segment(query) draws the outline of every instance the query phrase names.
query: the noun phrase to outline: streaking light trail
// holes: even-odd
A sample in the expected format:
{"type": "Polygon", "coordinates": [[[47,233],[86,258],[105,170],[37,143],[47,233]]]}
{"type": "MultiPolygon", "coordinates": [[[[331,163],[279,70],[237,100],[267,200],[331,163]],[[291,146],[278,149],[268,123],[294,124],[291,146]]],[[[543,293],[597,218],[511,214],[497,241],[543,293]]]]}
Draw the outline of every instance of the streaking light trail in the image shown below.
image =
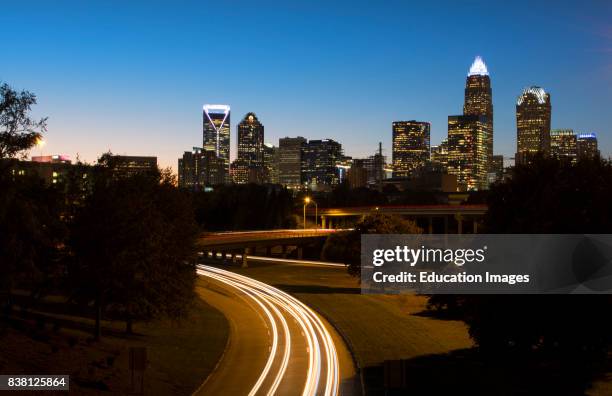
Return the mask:
{"type": "Polygon", "coordinates": [[[264,394],[274,395],[282,381],[291,355],[291,336],[285,314],[294,319],[297,323],[308,344],[308,368],[302,396],[324,395],[329,396],[338,394],[339,386],[339,366],[337,352],[331,335],[317,314],[306,305],[283,291],[248,277],[214,267],[203,265],[197,265],[197,275],[209,277],[241,291],[259,307],[270,324],[272,343],[267,361],[265,366],[248,395],[264,394]],[[280,354],[281,363],[276,369],[272,371],[273,363],[280,354]],[[283,346],[279,346],[279,341],[282,337],[286,340],[283,346]],[[268,389],[264,389],[264,383],[270,383],[268,389]]]}

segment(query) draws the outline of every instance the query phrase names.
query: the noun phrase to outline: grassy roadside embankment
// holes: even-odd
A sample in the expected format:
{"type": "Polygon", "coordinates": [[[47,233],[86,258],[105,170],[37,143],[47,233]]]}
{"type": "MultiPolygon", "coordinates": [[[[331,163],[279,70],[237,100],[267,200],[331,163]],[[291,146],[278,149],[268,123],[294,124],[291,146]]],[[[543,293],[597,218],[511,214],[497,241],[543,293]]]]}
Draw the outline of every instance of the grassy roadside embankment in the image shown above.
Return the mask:
{"type": "Polygon", "coordinates": [[[336,328],[347,342],[361,371],[368,394],[384,394],[382,365],[385,360],[403,360],[408,392],[415,394],[436,394],[452,392],[468,392],[475,395],[487,395],[493,393],[503,395],[526,394],[609,395],[612,371],[612,363],[602,374],[592,378],[581,378],[578,374],[561,370],[554,362],[530,362],[526,364],[493,357],[485,358],[478,353],[468,333],[467,326],[461,321],[437,318],[426,311],[427,297],[407,294],[401,295],[361,295],[358,281],[347,274],[344,268],[263,263],[252,262],[246,269],[231,267],[235,271],[267,283],[291,293],[326,317],[336,328]]]}
{"type": "Polygon", "coordinates": [[[361,295],[357,280],[347,274],[345,269],[313,266],[300,266],[277,264],[255,264],[246,269],[234,269],[239,272],[280,288],[291,293],[327,317],[348,341],[359,366],[363,367],[380,364],[385,360],[416,357],[424,354],[441,353],[473,346],[464,323],[459,321],[439,320],[418,314],[426,309],[426,297],[411,295],[361,295]]]}
{"type": "MultiPolygon", "coordinates": [[[[129,366],[129,347],[146,347],[148,364],[145,373],[145,395],[188,395],[195,391],[213,370],[222,354],[227,342],[229,327],[225,317],[198,297],[189,316],[181,321],[161,320],[135,325],[135,335],[123,334],[124,324],[119,322],[103,322],[103,338],[98,342],[93,341],[89,330],[94,325],[92,320],[79,317],[61,317],[68,320],[58,327],[54,323],[52,316],[45,316],[46,320],[36,319],[21,320],[6,326],[0,326],[0,357],[0,374],[71,374],[71,392],[85,395],[108,394],[129,394],[131,389],[131,382],[129,366]]],[[[202,287],[199,279],[195,289],[202,287]]]]}

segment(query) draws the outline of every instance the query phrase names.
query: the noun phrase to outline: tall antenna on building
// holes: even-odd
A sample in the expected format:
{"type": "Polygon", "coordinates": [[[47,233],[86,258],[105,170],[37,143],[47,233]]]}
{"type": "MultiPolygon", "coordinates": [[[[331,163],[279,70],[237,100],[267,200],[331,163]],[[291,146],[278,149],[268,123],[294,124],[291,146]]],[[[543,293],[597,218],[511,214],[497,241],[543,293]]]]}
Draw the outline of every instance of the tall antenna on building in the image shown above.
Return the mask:
{"type": "Polygon", "coordinates": [[[382,184],[384,168],[384,164],[382,150],[382,142],[379,142],[378,155],[376,167],[377,179],[377,183],[378,189],[381,193],[383,191],[382,184]]]}

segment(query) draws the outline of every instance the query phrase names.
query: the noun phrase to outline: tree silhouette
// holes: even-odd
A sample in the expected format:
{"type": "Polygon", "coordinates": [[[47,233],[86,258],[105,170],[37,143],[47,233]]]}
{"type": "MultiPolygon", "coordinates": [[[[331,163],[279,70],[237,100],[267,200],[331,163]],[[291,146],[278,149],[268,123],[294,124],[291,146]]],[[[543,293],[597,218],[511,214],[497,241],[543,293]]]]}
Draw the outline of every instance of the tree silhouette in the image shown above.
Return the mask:
{"type": "Polygon", "coordinates": [[[111,169],[103,162],[92,169],[93,184],[91,194],[86,198],[82,209],[78,211],[72,224],[71,246],[74,252],[74,258],[69,273],[74,295],[82,302],[93,302],[96,309],[96,337],[100,337],[100,320],[104,314],[126,321],[126,331],[131,332],[133,321],[150,319],[163,315],[178,317],[185,313],[193,296],[195,275],[194,264],[197,229],[189,196],[174,187],[173,181],[166,173],[154,172],[119,178],[114,177],[111,169]]]}
{"type": "Polygon", "coordinates": [[[36,121],[31,118],[29,114],[32,106],[36,103],[36,96],[28,91],[17,92],[5,83],[0,86],[0,159],[7,158],[13,158],[21,152],[29,149],[42,137],[42,133],[46,131],[46,118],[36,121]]]}
{"type": "Polygon", "coordinates": [[[40,287],[50,279],[56,272],[52,267],[57,264],[56,249],[61,243],[61,238],[65,233],[59,220],[59,205],[61,201],[54,190],[45,186],[39,178],[28,175],[15,175],[13,171],[15,162],[13,158],[33,146],[46,127],[46,118],[34,122],[30,116],[31,107],[36,103],[36,96],[28,91],[17,92],[4,83],[0,87],[0,296],[0,304],[11,310],[11,289],[17,286],[27,287],[42,293],[40,287]]]}
{"type": "MultiPolygon", "coordinates": [[[[458,298],[470,330],[471,335],[482,350],[498,353],[506,352],[523,353],[543,352],[557,356],[568,362],[579,365],[586,360],[604,355],[612,333],[612,320],[609,314],[612,304],[610,295],[491,295],[487,296],[464,296],[458,298]]],[[[485,218],[484,227],[486,233],[532,233],[555,234],[609,233],[612,229],[612,209],[608,201],[612,193],[612,163],[598,158],[582,160],[575,164],[539,157],[529,166],[517,166],[513,170],[510,178],[492,187],[488,199],[489,209],[485,218]]]]}
{"type": "Polygon", "coordinates": [[[373,214],[367,216],[356,225],[354,230],[346,232],[331,233],[326,240],[322,253],[322,259],[343,263],[348,265],[348,272],[352,275],[358,277],[361,275],[361,234],[419,234],[423,232],[413,221],[405,220],[397,216],[378,214],[373,214]]]}

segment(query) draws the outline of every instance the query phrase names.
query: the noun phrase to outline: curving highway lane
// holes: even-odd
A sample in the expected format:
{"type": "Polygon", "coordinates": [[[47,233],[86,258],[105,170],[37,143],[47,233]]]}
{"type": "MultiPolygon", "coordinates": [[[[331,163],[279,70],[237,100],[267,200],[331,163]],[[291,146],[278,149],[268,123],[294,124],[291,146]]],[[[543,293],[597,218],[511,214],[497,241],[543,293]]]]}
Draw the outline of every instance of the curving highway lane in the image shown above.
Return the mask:
{"type": "Polygon", "coordinates": [[[233,327],[239,326],[241,321],[252,330],[245,336],[244,332],[232,341],[244,344],[242,348],[228,348],[231,353],[237,353],[236,349],[252,349],[251,354],[233,360],[242,362],[247,369],[241,369],[235,366],[221,368],[221,372],[213,375],[214,380],[204,384],[197,394],[215,394],[222,389],[225,393],[230,389],[235,393],[248,394],[249,396],[282,394],[311,395],[337,395],[340,383],[338,356],[332,336],[320,318],[313,310],[290,295],[274,287],[250,278],[218,268],[205,265],[198,265],[197,271],[199,275],[208,278],[222,290],[209,297],[223,300],[221,304],[233,304],[229,310],[234,314],[230,318],[233,327]],[[244,338],[265,332],[270,341],[269,345],[257,345],[255,339],[249,340],[244,338]],[[241,304],[230,298],[237,296],[243,300],[241,304]],[[267,351],[267,356],[261,356],[254,351],[267,351]]]}

